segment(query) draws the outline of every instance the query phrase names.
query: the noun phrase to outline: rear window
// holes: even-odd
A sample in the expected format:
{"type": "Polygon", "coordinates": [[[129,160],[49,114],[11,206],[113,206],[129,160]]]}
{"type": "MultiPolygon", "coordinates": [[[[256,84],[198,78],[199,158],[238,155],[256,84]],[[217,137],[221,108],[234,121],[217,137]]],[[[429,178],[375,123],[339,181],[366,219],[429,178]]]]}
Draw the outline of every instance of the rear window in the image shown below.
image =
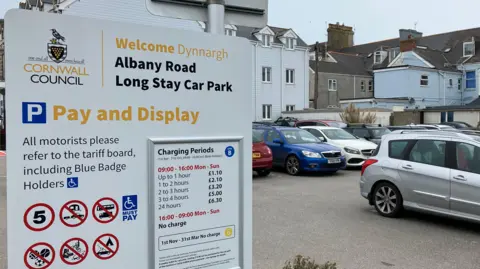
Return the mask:
{"type": "Polygon", "coordinates": [[[375,138],[380,138],[384,135],[392,132],[387,128],[368,128],[370,131],[372,137],[375,138]]]}
{"type": "Polygon", "coordinates": [[[389,144],[389,156],[390,158],[399,159],[403,159],[404,154],[407,147],[410,141],[408,140],[396,140],[394,141],[390,141],[389,144]]]}
{"type": "Polygon", "coordinates": [[[263,142],[264,139],[263,138],[264,130],[259,129],[255,129],[253,130],[252,131],[252,142],[255,143],[263,142]]]}

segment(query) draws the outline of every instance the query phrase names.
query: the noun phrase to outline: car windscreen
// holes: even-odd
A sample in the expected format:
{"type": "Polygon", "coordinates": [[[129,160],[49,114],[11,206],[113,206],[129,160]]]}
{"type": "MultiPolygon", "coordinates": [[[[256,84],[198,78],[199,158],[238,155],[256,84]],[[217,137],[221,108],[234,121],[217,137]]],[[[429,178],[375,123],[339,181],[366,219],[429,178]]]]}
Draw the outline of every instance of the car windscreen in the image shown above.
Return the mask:
{"type": "Polygon", "coordinates": [[[347,140],[356,139],[356,137],[346,131],[342,129],[323,129],[322,131],[327,137],[328,138],[334,140],[347,140]]]}
{"type": "Polygon", "coordinates": [[[448,126],[438,126],[439,129],[443,130],[447,130],[456,129],[454,127],[448,126]]]}
{"type": "Polygon", "coordinates": [[[255,143],[263,142],[264,139],[263,138],[264,130],[258,129],[253,129],[252,132],[252,142],[255,143]]]}
{"type": "Polygon", "coordinates": [[[385,128],[369,128],[371,135],[374,138],[380,138],[384,135],[392,132],[389,129],[385,128]]]}
{"type": "Polygon", "coordinates": [[[321,143],[321,141],[313,135],[307,131],[300,129],[296,130],[281,130],[281,132],[284,136],[289,144],[297,144],[316,143],[321,143]]]}
{"type": "Polygon", "coordinates": [[[348,125],[342,122],[327,122],[328,126],[340,128],[348,127],[346,126],[348,125]]]}

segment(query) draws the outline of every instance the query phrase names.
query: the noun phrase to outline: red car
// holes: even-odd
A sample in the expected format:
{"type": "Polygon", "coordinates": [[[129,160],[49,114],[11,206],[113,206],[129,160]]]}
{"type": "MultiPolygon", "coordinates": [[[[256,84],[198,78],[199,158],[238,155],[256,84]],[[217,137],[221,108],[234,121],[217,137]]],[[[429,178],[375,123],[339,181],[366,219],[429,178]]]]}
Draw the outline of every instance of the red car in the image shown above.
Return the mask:
{"type": "Polygon", "coordinates": [[[273,163],[273,159],[272,152],[268,146],[263,142],[263,134],[264,130],[252,130],[252,165],[253,171],[257,172],[259,176],[268,176],[271,171],[273,163]]]}
{"type": "Polygon", "coordinates": [[[332,127],[343,128],[347,126],[348,125],[340,121],[332,120],[299,120],[301,121],[296,121],[294,126],[296,127],[307,126],[328,126],[332,127]]]}

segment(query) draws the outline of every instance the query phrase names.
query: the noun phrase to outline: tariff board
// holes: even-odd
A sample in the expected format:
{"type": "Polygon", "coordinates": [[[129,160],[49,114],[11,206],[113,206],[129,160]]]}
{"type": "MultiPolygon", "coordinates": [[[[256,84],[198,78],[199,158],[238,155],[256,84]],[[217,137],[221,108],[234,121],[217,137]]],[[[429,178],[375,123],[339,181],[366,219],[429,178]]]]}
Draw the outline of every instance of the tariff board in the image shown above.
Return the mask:
{"type": "Polygon", "coordinates": [[[7,163],[7,226],[8,268],[108,268],[171,269],[198,268],[217,269],[252,268],[251,193],[252,186],[251,155],[251,46],[247,39],[130,24],[21,10],[10,10],[5,17],[6,75],[6,111],[8,125],[7,144],[9,151],[7,163]],[[25,20],[36,26],[24,28],[25,20]]]}

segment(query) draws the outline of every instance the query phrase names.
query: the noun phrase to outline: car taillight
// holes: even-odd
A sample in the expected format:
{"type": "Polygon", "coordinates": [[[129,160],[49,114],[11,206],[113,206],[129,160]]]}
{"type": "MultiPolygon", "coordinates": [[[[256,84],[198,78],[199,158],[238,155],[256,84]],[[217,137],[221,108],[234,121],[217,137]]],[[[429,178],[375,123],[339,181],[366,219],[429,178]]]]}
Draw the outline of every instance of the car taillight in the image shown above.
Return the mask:
{"type": "Polygon", "coordinates": [[[366,168],[371,165],[378,162],[378,160],[374,159],[369,159],[365,160],[365,161],[362,166],[361,172],[361,176],[363,175],[366,168]]]}
{"type": "Polygon", "coordinates": [[[267,154],[268,155],[272,155],[272,153],[271,149],[267,146],[266,148],[267,154]]]}

